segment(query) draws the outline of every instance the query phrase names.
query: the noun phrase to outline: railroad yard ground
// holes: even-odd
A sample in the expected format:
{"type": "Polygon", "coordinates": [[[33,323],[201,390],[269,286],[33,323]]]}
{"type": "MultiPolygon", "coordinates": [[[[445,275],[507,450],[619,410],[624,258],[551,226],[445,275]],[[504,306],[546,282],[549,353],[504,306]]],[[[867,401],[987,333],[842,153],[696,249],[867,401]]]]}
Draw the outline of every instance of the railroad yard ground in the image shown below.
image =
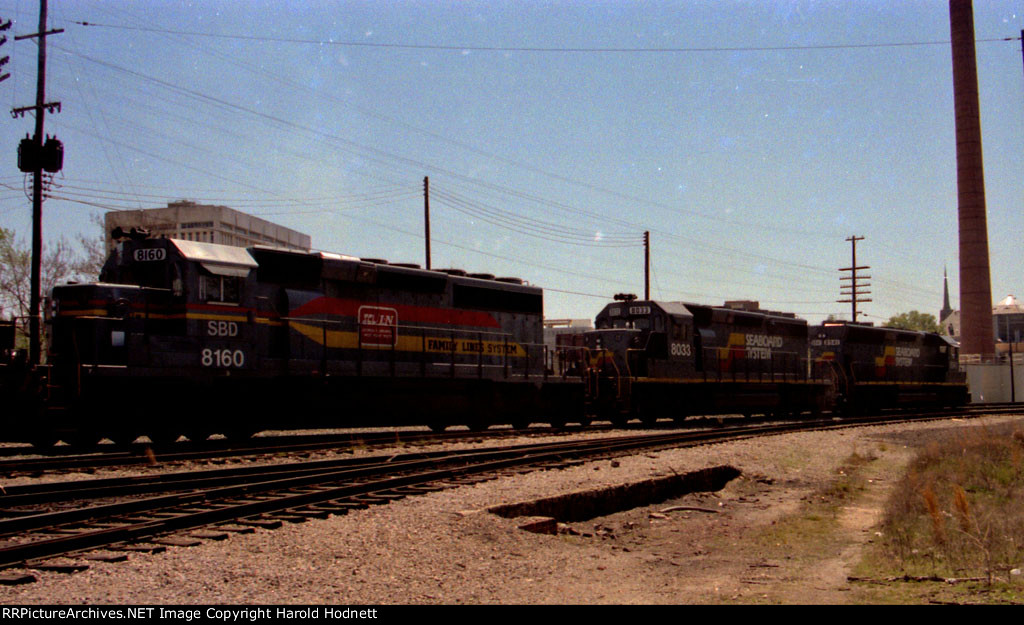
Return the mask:
{"type": "Polygon", "coordinates": [[[880,522],[886,504],[916,453],[941,436],[967,437],[970,433],[1024,430],[1024,417],[996,417],[781,435],[698,448],[661,451],[502,478],[405,499],[345,515],[205,542],[195,547],[171,547],[162,554],[134,554],[122,563],[92,563],[88,570],[71,575],[36,571],[37,583],[0,588],[0,604],[291,604],[314,605],[396,604],[674,604],[782,603],[786,604],[907,603],[999,603],[1024,601],[1023,576],[999,570],[994,581],[892,581],[904,573],[881,549],[885,539],[880,522]],[[717,492],[691,494],[561,526],[559,534],[538,534],[519,529],[525,520],[504,518],[488,512],[489,507],[620,485],[717,466],[733,466],[742,474],[717,492]]]}

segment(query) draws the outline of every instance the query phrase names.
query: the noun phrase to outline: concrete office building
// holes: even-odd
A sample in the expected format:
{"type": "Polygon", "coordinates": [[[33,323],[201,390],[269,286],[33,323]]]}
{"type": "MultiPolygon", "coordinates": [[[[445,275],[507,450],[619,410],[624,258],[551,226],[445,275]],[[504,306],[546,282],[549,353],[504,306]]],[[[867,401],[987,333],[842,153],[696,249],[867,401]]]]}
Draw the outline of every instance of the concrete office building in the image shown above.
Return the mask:
{"type": "Polygon", "coordinates": [[[127,232],[134,227],[146,228],[153,237],[165,236],[171,238],[245,247],[261,245],[308,251],[311,247],[310,236],[224,206],[206,205],[182,200],[168,203],[167,208],[159,208],[110,212],[105,215],[105,226],[108,249],[114,244],[110,233],[118,226],[127,232]]]}

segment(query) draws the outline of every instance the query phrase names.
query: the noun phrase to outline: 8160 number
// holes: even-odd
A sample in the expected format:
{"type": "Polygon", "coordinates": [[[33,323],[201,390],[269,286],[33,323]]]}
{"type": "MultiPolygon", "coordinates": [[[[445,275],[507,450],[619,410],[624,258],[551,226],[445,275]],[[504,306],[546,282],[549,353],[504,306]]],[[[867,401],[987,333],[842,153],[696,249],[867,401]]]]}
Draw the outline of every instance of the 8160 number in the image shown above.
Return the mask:
{"type": "Polygon", "coordinates": [[[202,350],[201,355],[201,364],[205,367],[210,367],[227,368],[232,367],[239,368],[244,366],[245,362],[245,355],[243,351],[239,349],[232,350],[227,348],[221,349],[215,349],[207,348],[202,350]]]}

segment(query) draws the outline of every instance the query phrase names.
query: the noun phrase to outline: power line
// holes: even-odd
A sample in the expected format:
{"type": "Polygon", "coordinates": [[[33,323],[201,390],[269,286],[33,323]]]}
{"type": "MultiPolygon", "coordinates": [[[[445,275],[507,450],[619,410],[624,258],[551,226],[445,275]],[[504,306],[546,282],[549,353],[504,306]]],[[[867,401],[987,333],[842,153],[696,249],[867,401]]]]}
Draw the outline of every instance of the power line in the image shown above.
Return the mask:
{"type": "MultiPolygon", "coordinates": [[[[800,51],[915,47],[949,45],[950,40],[907,42],[889,42],[858,44],[831,44],[775,46],[723,46],[701,47],[544,47],[522,46],[489,46],[442,44],[427,44],[354,41],[336,41],[332,39],[313,39],[208,33],[78,21],[71,21],[75,25],[208,38],[316,45],[390,49],[432,50],[444,51],[557,53],[670,53],[747,52],[800,51]]],[[[1020,37],[977,39],[976,42],[998,42],[1019,41],[1020,37]]]]}
{"type": "MultiPolygon", "coordinates": [[[[550,201],[455,172],[373,147],[365,146],[331,133],[306,126],[180,86],[93,57],[69,50],[64,50],[88,61],[152,82],[172,91],[189,96],[207,104],[211,104],[229,111],[246,113],[265,123],[273,123],[287,129],[305,132],[333,141],[338,147],[358,155],[364,159],[388,165],[396,163],[429,171],[438,171],[456,179],[518,197],[524,197],[549,205],[558,205],[550,201]]],[[[746,256],[784,265],[789,265],[821,273],[831,273],[822,267],[814,267],[735,249],[718,247],[729,254],[746,256]]],[[[684,241],[697,246],[707,246],[706,241],[693,239],[672,233],[650,229],[662,236],[684,241]]],[[[128,146],[129,149],[152,155],[133,146],[128,146]]],[[[641,229],[640,225],[621,222],[641,229]]]]}

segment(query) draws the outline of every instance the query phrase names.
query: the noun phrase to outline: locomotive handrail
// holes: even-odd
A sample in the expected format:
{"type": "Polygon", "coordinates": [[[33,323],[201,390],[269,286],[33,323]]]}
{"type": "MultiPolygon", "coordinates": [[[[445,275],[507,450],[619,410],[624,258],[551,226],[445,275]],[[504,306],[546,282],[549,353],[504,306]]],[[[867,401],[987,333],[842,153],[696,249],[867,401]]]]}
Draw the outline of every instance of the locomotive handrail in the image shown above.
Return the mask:
{"type": "Polygon", "coordinates": [[[589,362],[589,348],[581,345],[564,345],[556,344],[549,352],[552,356],[553,361],[557,355],[557,369],[556,374],[567,380],[571,371],[575,368],[578,376],[582,379],[586,377],[586,366],[581,366],[581,363],[589,362]],[[578,352],[578,358],[566,359],[565,356],[574,352],[578,352]]]}
{"type": "MultiPolygon", "coordinates": [[[[605,364],[610,363],[613,373],[611,377],[614,381],[616,399],[620,399],[623,395],[623,380],[625,380],[627,387],[630,381],[628,374],[624,377],[614,357],[607,357],[608,350],[602,349],[596,357],[590,355],[590,350],[587,350],[588,364],[595,358],[599,361],[594,365],[588,365],[587,370],[589,372],[588,379],[592,376],[598,380],[602,379],[601,370],[605,364]]],[[[599,397],[601,385],[599,381],[593,384],[594,396],[599,397]]]]}
{"type": "Polygon", "coordinates": [[[632,371],[630,364],[632,354],[641,353],[645,353],[647,348],[627,348],[626,351],[625,365],[626,369],[626,376],[630,378],[638,377],[632,371]]]}
{"type": "Polygon", "coordinates": [[[588,367],[580,364],[589,362],[590,349],[584,346],[574,345],[558,345],[552,346],[544,344],[546,366],[550,365],[551,371],[557,376],[564,380],[574,376],[582,380],[586,379],[588,367]],[[579,358],[567,362],[563,356],[569,352],[579,352],[579,358]],[[557,361],[557,369],[555,366],[557,361]]]}

